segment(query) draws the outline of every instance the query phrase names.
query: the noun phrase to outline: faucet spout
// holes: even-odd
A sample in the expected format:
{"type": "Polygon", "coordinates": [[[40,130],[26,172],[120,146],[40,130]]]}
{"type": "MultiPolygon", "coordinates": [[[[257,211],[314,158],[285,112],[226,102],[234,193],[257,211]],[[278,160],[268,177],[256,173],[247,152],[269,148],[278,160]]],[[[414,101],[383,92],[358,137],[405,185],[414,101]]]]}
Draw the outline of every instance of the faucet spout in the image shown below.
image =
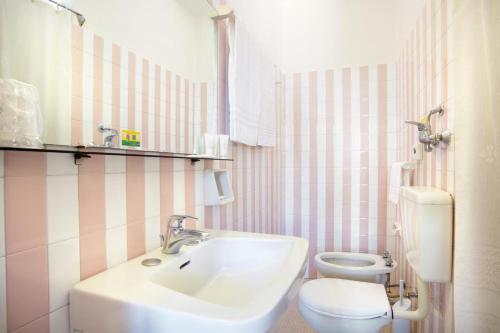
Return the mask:
{"type": "Polygon", "coordinates": [[[170,217],[165,235],[161,235],[162,243],[162,252],[166,254],[174,254],[178,253],[183,245],[187,245],[196,244],[200,242],[205,241],[209,239],[209,234],[203,231],[186,229],[183,226],[183,221],[188,218],[197,220],[197,218],[191,216],[183,215],[174,215],[170,217]]]}

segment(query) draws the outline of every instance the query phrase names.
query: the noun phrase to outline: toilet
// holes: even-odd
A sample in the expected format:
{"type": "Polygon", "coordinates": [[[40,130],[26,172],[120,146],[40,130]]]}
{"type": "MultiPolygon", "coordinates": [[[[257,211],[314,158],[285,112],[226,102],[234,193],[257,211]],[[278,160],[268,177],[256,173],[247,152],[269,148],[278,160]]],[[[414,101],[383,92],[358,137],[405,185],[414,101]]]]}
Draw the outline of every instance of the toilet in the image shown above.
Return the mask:
{"type": "MultiPolygon", "coordinates": [[[[319,272],[327,277],[306,282],[302,287],[299,294],[299,311],[310,326],[320,333],[376,333],[393,320],[422,320],[428,313],[428,282],[451,282],[452,244],[452,226],[453,206],[450,194],[439,189],[415,187],[401,187],[400,204],[402,220],[402,236],[407,261],[417,275],[418,301],[418,308],[414,311],[395,305],[391,307],[383,284],[363,281],[354,281],[358,279],[369,280],[367,276],[384,275],[386,271],[381,268],[380,256],[343,253],[321,253],[316,256],[315,261],[319,272]],[[345,277],[349,279],[341,279],[337,277],[345,277]]],[[[395,329],[394,333],[408,332],[395,329]]]]}
{"type": "Polygon", "coordinates": [[[354,332],[375,333],[392,320],[392,312],[383,284],[340,279],[326,278],[320,278],[306,283],[302,286],[299,296],[299,311],[307,322],[318,332],[354,332]]]}
{"type": "Polygon", "coordinates": [[[364,253],[334,252],[323,252],[316,255],[314,261],[317,269],[323,277],[345,279],[377,283],[385,283],[387,279],[387,274],[392,272],[397,268],[397,263],[393,260],[391,266],[386,266],[386,261],[382,256],[374,254],[364,253]]]}

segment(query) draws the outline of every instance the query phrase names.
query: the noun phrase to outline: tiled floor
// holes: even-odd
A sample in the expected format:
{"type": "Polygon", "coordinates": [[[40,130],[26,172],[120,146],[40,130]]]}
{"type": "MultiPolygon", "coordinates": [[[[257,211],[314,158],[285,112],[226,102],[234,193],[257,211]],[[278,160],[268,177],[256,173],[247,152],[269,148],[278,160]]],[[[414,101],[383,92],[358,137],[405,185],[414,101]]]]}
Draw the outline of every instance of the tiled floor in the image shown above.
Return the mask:
{"type": "Polygon", "coordinates": [[[274,328],[269,331],[269,333],[315,333],[315,331],[305,322],[298,309],[297,298],[289,307],[287,311],[281,318],[277,323],[274,328]]]}

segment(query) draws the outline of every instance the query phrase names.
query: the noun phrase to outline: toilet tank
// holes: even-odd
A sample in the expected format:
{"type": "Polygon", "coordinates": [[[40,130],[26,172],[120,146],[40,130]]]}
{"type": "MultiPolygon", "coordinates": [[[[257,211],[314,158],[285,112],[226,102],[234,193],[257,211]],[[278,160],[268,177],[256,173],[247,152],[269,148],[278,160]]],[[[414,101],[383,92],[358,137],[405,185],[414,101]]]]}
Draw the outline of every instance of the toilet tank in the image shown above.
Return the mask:
{"type": "Polygon", "coordinates": [[[402,187],[400,193],[401,228],[404,248],[408,262],[422,281],[447,283],[451,281],[452,269],[452,247],[453,225],[453,201],[450,193],[431,187],[402,187]]]}

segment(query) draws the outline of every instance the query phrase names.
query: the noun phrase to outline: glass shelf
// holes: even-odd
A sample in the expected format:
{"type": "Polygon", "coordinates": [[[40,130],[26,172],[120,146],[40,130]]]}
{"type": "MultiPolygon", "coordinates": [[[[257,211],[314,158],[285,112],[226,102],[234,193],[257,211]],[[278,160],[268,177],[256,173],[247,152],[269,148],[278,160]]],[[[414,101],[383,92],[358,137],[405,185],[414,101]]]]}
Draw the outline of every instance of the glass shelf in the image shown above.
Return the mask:
{"type": "Polygon", "coordinates": [[[44,148],[24,147],[9,147],[1,146],[0,150],[9,151],[41,152],[52,153],[59,153],[74,154],[75,164],[80,164],[83,159],[90,158],[94,155],[123,156],[149,157],[158,158],[184,159],[191,160],[192,164],[203,160],[224,161],[234,161],[230,158],[224,158],[202,155],[197,155],[182,153],[166,152],[150,151],[130,149],[112,148],[100,146],[94,146],[90,147],[80,146],[50,145],[44,145],[44,148]]]}

